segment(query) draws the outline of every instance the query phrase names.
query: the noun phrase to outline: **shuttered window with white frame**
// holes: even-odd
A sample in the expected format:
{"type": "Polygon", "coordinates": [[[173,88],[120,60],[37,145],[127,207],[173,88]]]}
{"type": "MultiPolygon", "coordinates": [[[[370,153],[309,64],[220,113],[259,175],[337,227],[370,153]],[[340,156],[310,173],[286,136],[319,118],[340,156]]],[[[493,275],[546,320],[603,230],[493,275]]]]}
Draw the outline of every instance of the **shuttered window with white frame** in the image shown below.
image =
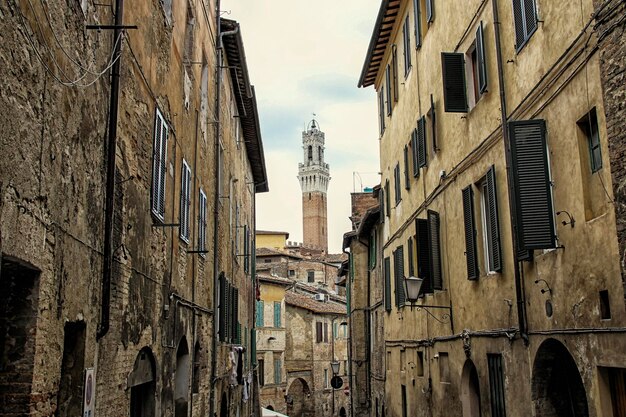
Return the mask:
{"type": "Polygon", "coordinates": [[[190,206],[191,176],[191,169],[186,161],[183,158],[181,181],[180,209],[179,222],[180,238],[189,244],[190,229],[189,220],[190,206]]]}
{"type": "Polygon", "coordinates": [[[165,212],[165,196],[166,174],[167,147],[168,129],[168,125],[159,109],[157,107],[155,117],[155,126],[153,134],[153,155],[151,208],[152,212],[157,219],[163,221],[165,212]]]}
{"type": "Polygon", "coordinates": [[[206,204],[207,200],[206,195],[201,188],[199,191],[199,203],[198,226],[198,246],[197,250],[200,251],[200,256],[205,258],[206,244],[206,230],[207,226],[206,211],[206,204]]]}

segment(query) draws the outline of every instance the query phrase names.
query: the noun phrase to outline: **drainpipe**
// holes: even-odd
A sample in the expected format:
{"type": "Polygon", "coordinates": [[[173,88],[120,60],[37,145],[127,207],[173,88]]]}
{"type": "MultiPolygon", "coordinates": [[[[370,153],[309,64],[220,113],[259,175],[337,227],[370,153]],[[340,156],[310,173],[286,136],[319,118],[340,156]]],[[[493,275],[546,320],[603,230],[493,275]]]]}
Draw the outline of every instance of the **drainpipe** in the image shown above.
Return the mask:
{"type": "Polygon", "coordinates": [[[121,41],[118,42],[122,33],[121,25],[123,24],[123,0],[115,0],[115,13],[112,56],[116,58],[111,71],[111,84],[109,118],[107,150],[107,166],[105,200],[105,216],[103,258],[103,270],[101,294],[101,304],[100,321],[95,338],[99,340],[107,334],[110,326],[110,299],[113,251],[112,244],[115,192],[116,150],[119,101],[119,86],[121,55],[121,41]]]}
{"type": "MultiPolygon", "coordinates": [[[[231,31],[221,32],[220,9],[220,0],[216,0],[216,31],[217,35],[216,56],[216,94],[214,114],[215,136],[215,154],[214,165],[215,171],[214,178],[216,179],[214,192],[213,247],[213,308],[216,313],[219,302],[219,295],[218,291],[219,283],[219,258],[217,249],[219,244],[219,206],[220,202],[219,185],[222,181],[220,169],[220,136],[221,126],[220,115],[222,72],[222,62],[223,36],[230,36],[238,33],[238,28],[231,31]]],[[[213,330],[211,352],[211,383],[214,385],[210,392],[210,409],[209,416],[213,417],[215,413],[215,391],[217,360],[217,344],[219,315],[214,313],[213,324],[213,330]]]]}
{"type": "Polygon", "coordinates": [[[506,98],[503,69],[503,62],[500,35],[500,24],[497,4],[497,0],[492,0],[497,60],[498,77],[500,97],[502,135],[505,148],[507,179],[509,198],[509,207],[513,249],[514,275],[516,294],[517,311],[520,335],[526,345],[528,344],[528,330],[525,300],[525,296],[521,274],[520,273],[521,263],[518,258],[518,254],[516,218],[516,209],[514,199],[515,194],[511,170],[512,162],[512,157],[510,140],[507,127],[507,115],[506,98]]]}

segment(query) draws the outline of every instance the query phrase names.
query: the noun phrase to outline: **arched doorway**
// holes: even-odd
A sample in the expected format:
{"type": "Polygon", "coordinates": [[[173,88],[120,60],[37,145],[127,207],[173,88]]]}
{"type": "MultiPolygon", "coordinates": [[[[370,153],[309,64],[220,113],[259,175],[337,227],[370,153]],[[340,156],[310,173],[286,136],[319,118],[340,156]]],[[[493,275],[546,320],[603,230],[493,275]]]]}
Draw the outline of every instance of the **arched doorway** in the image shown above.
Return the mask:
{"type": "Polygon", "coordinates": [[[269,406],[265,407],[267,410],[274,411],[274,409],[272,405],[267,405],[269,406]]]}
{"type": "Polygon", "coordinates": [[[463,417],[481,417],[481,409],[480,388],[478,374],[474,362],[467,358],[462,371],[461,382],[461,398],[463,414],[463,417]]]}
{"type": "Polygon", "coordinates": [[[175,383],[174,389],[175,411],[175,417],[187,417],[189,390],[190,357],[187,342],[184,336],[179,343],[176,356],[175,383]]]}
{"type": "Polygon", "coordinates": [[[156,377],[156,367],[153,355],[149,348],[144,347],[137,356],[134,364],[133,371],[128,375],[127,383],[131,390],[130,417],[155,417],[155,399],[156,377]]]}
{"type": "Polygon", "coordinates": [[[567,349],[562,343],[554,339],[547,339],[540,346],[535,357],[533,368],[531,393],[535,411],[537,417],[589,417],[586,393],[577,365],[567,349]]]}
{"type": "Polygon", "coordinates": [[[340,411],[339,412],[339,417],[345,417],[347,416],[346,411],[344,407],[341,407],[340,411]]]}
{"type": "Polygon", "coordinates": [[[228,407],[226,393],[223,393],[221,398],[220,405],[220,417],[228,417],[228,407]]]}
{"type": "Polygon", "coordinates": [[[313,405],[310,388],[305,380],[301,378],[297,378],[289,386],[286,397],[287,407],[287,414],[291,417],[312,417],[315,415],[313,405]]]}

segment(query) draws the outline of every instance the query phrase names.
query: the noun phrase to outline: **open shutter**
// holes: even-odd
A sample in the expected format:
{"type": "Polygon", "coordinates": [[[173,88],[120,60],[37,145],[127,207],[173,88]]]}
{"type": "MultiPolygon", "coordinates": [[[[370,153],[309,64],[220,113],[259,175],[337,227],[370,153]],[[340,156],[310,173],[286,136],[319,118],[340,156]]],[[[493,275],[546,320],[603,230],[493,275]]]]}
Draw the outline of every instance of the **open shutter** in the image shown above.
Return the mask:
{"type": "Polygon", "coordinates": [[[394,253],[394,276],[396,296],[396,307],[403,307],[405,304],[406,296],[405,298],[404,280],[404,265],[403,246],[399,246],[394,253]]]}
{"type": "Polygon", "coordinates": [[[163,123],[157,108],[155,118],[155,122],[153,146],[153,156],[152,201],[152,212],[160,217],[160,194],[159,196],[161,178],[160,174],[161,170],[161,158],[162,136],[161,132],[163,123]]]}
{"type": "Polygon", "coordinates": [[[384,281],[385,289],[384,287],[385,294],[384,292],[385,309],[387,312],[391,311],[391,297],[390,274],[390,258],[386,257],[384,260],[384,277],[385,283],[384,281]]]}
{"type": "Polygon", "coordinates": [[[444,53],[442,55],[442,67],[444,94],[444,107],[446,112],[455,112],[466,113],[468,109],[465,74],[465,62],[463,53],[444,53]]]}
{"type": "Polygon", "coordinates": [[[419,120],[417,126],[418,150],[418,164],[420,168],[427,166],[427,149],[426,142],[427,144],[426,135],[426,121],[423,115],[419,120]]]}
{"type": "Polygon", "coordinates": [[[484,37],[483,25],[481,20],[479,27],[476,32],[476,49],[478,72],[478,81],[479,91],[482,95],[487,89],[487,70],[484,37]]]}
{"type": "Polygon", "coordinates": [[[431,121],[431,132],[433,151],[436,152],[438,151],[437,143],[436,130],[436,110],[434,102],[433,96],[431,93],[430,98],[430,109],[429,114],[431,121]]]}
{"type": "Polygon", "coordinates": [[[537,15],[535,5],[535,0],[523,0],[524,6],[524,12],[525,34],[525,39],[528,39],[532,33],[536,30],[538,22],[537,21],[537,15]]]}
{"type": "Polygon", "coordinates": [[[387,115],[391,117],[392,110],[391,83],[391,66],[388,64],[386,68],[386,93],[387,103],[386,101],[387,109],[387,115]]]}
{"type": "Polygon", "coordinates": [[[434,211],[428,210],[427,214],[428,220],[428,230],[430,249],[431,272],[433,289],[438,290],[443,290],[443,283],[441,257],[440,234],[440,218],[438,213],[434,211]]]}
{"type": "Polygon", "coordinates": [[[398,102],[398,93],[399,89],[398,84],[398,73],[397,50],[397,46],[394,44],[392,47],[392,66],[393,88],[393,96],[394,102],[398,102]]]}
{"type": "Polygon", "coordinates": [[[421,46],[421,17],[420,4],[420,0],[413,0],[414,16],[415,26],[415,30],[416,48],[420,48],[421,46]]]}
{"type": "Polygon", "coordinates": [[[316,322],[316,341],[317,343],[321,343],[323,340],[323,330],[322,323],[320,322],[316,322]]]}
{"type": "Polygon", "coordinates": [[[468,279],[473,280],[478,279],[479,275],[476,234],[474,211],[474,200],[472,187],[471,185],[462,190],[463,209],[464,217],[464,226],[466,250],[465,252],[467,268],[468,279]]]}
{"type": "Polygon", "coordinates": [[[225,312],[226,304],[226,279],[223,273],[219,275],[219,341],[225,341],[226,315],[226,310],[225,312]]]}
{"type": "Polygon", "coordinates": [[[433,22],[434,18],[434,0],[426,0],[426,4],[427,22],[429,23],[433,22]]]}
{"type": "Polygon", "coordinates": [[[395,198],[395,202],[396,206],[398,205],[402,198],[401,187],[400,170],[399,163],[397,163],[394,169],[394,178],[395,198]]]}
{"type": "Polygon", "coordinates": [[[556,248],[556,241],[553,212],[550,175],[548,162],[546,138],[545,136],[546,128],[544,120],[530,120],[509,122],[509,131],[511,143],[512,161],[512,172],[514,183],[514,193],[516,213],[516,224],[519,250],[556,248]]]}
{"type": "Polygon", "coordinates": [[[408,276],[415,276],[414,265],[414,253],[413,242],[413,238],[409,238],[407,242],[407,248],[408,252],[407,256],[408,260],[408,276]]]}
{"type": "Polygon", "coordinates": [[[264,327],[264,302],[260,300],[256,300],[256,326],[257,328],[264,327]]]}
{"type": "Polygon", "coordinates": [[[433,293],[433,287],[431,275],[431,263],[429,245],[428,220],[424,219],[416,219],[416,234],[417,256],[417,276],[423,279],[424,281],[421,288],[421,293],[433,293]]]}
{"type": "Polygon", "coordinates": [[[487,205],[488,239],[491,246],[491,251],[489,254],[489,261],[491,269],[496,272],[501,272],[502,268],[502,262],[500,236],[498,215],[497,192],[496,184],[495,167],[491,166],[486,176],[487,182],[487,205]]]}
{"type": "Polygon", "coordinates": [[[390,210],[391,206],[390,203],[390,191],[389,180],[386,180],[385,185],[384,192],[385,196],[386,216],[389,217],[390,215],[390,210]]]}
{"type": "Polygon", "coordinates": [[[224,341],[228,342],[230,339],[230,332],[232,312],[231,309],[231,298],[232,300],[230,281],[226,280],[224,295],[225,301],[224,305],[225,317],[225,324],[224,341]]]}
{"type": "Polygon", "coordinates": [[[239,320],[238,322],[239,302],[239,293],[238,288],[234,287],[232,289],[232,302],[231,300],[232,308],[232,323],[231,340],[235,343],[239,343],[238,338],[239,337],[238,332],[238,328],[239,320]]]}
{"type": "Polygon", "coordinates": [[[404,150],[404,173],[405,185],[405,189],[409,190],[411,188],[410,183],[410,177],[409,170],[410,172],[409,157],[409,149],[408,145],[405,145],[404,150]]]}
{"type": "Polygon", "coordinates": [[[379,130],[381,137],[384,132],[385,128],[384,97],[384,87],[381,87],[381,89],[379,92],[379,130]]]}
{"type": "Polygon", "coordinates": [[[411,137],[412,145],[412,152],[413,172],[413,176],[415,177],[419,177],[419,173],[418,150],[418,146],[419,148],[418,139],[418,133],[417,128],[415,128],[412,133],[411,137]]]}
{"type": "Polygon", "coordinates": [[[519,49],[523,44],[525,40],[524,22],[523,11],[523,0],[513,0],[513,11],[514,23],[516,39],[516,48],[519,49]]]}

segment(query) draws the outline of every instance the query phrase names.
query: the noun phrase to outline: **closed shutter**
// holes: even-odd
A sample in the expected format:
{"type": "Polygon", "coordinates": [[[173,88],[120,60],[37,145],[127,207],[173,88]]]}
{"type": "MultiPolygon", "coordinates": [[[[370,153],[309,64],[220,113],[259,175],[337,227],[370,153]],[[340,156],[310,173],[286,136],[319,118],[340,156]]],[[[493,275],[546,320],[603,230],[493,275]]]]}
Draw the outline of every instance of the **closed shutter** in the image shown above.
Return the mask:
{"type": "Polygon", "coordinates": [[[401,200],[401,185],[400,172],[399,163],[395,165],[394,172],[394,180],[395,196],[395,200],[396,206],[401,200]]]}
{"type": "Polygon", "coordinates": [[[487,354],[488,364],[489,379],[490,389],[491,415],[494,417],[506,417],[505,393],[506,391],[502,360],[502,355],[498,354],[487,354]]]}
{"type": "Polygon", "coordinates": [[[316,322],[316,341],[317,343],[321,343],[323,340],[323,334],[322,323],[320,322],[316,322]]]}
{"type": "MultiPolygon", "coordinates": [[[[206,251],[206,195],[202,189],[199,189],[199,203],[198,226],[198,251],[206,251]]],[[[201,258],[205,256],[204,253],[200,253],[201,258]]]]}
{"type": "Polygon", "coordinates": [[[226,310],[225,312],[226,304],[226,280],[225,276],[222,272],[219,276],[219,341],[225,341],[226,327],[226,310]]]}
{"type": "Polygon", "coordinates": [[[486,176],[487,182],[487,197],[486,195],[487,211],[488,240],[492,249],[489,254],[489,261],[491,270],[498,272],[502,272],[502,261],[500,237],[498,211],[495,167],[491,166],[486,176]]]}
{"type": "Polygon", "coordinates": [[[411,277],[415,276],[414,267],[414,253],[413,242],[413,238],[409,238],[407,242],[407,248],[408,252],[407,256],[408,260],[408,276],[411,277]]]}
{"type": "Polygon", "coordinates": [[[180,236],[184,241],[188,242],[189,238],[189,221],[190,189],[190,183],[191,171],[189,166],[183,158],[181,177],[180,213],[179,216],[179,230],[180,236]]]}
{"type": "Polygon", "coordinates": [[[404,150],[404,173],[405,185],[405,189],[409,190],[410,188],[410,177],[409,172],[410,168],[409,161],[409,149],[408,145],[405,145],[404,150]]]}
{"type": "Polygon", "coordinates": [[[427,166],[427,158],[426,121],[423,115],[419,120],[417,126],[418,150],[418,164],[420,168],[427,166]]]}
{"type": "Polygon", "coordinates": [[[324,335],[324,342],[328,342],[328,323],[324,323],[324,329],[323,327],[324,332],[323,337],[324,335]]]}
{"type": "Polygon", "coordinates": [[[467,273],[468,279],[473,280],[477,279],[479,276],[477,249],[476,233],[474,211],[474,199],[472,187],[471,185],[462,190],[463,209],[464,217],[464,227],[466,248],[465,252],[467,268],[467,273]]]}
{"type": "Polygon", "coordinates": [[[433,22],[434,18],[434,0],[426,0],[426,4],[427,22],[429,23],[433,22]]]}
{"type": "Polygon", "coordinates": [[[247,274],[249,271],[249,260],[250,252],[249,248],[250,242],[250,233],[247,225],[248,224],[244,225],[244,254],[243,252],[244,260],[244,272],[247,274]]]}
{"type": "Polygon", "coordinates": [[[238,318],[239,310],[239,292],[238,288],[234,287],[232,289],[232,312],[233,310],[232,317],[232,331],[231,338],[234,343],[239,343],[239,330],[238,326],[239,322],[238,318]]]}
{"type": "Polygon", "coordinates": [[[433,293],[433,287],[431,273],[431,265],[429,245],[428,220],[424,219],[416,219],[416,235],[417,257],[417,271],[418,277],[423,279],[424,281],[421,288],[421,293],[433,293]]]}
{"type": "Polygon", "coordinates": [[[389,312],[391,309],[391,296],[390,273],[390,258],[386,257],[384,260],[384,281],[385,279],[384,286],[385,284],[384,292],[385,310],[389,312]]]}
{"type": "Polygon", "coordinates": [[[262,301],[257,301],[256,304],[256,326],[257,328],[264,327],[264,302],[262,301]]]}
{"type": "Polygon", "coordinates": [[[232,317],[232,313],[231,300],[232,299],[230,281],[226,280],[224,295],[225,299],[224,307],[225,315],[225,324],[224,341],[227,342],[229,341],[231,336],[230,331],[232,317]]]}
{"type": "Polygon", "coordinates": [[[435,153],[438,151],[436,131],[436,109],[432,93],[430,96],[430,104],[431,102],[429,114],[431,121],[431,133],[433,150],[435,153]]]}
{"type": "Polygon", "coordinates": [[[404,263],[403,246],[399,246],[394,253],[394,277],[396,296],[396,307],[402,307],[405,305],[405,301],[404,274],[404,263]]]}
{"type": "Polygon", "coordinates": [[[457,112],[464,113],[468,111],[465,75],[464,53],[442,53],[442,67],[444,94],[444,107],[446,112],[457,112]]]}
{"type": "Polygon", "coordinates": [[[416,48],[420,48],[421,46],[421,17],[420,4],[420,0],[413,0],[414,16],[415,26],[415,30],[416,48]]]}
{"type": "Polygon", "coordinates": [[[393,88],[393,96],[394,102],[398,102],[398,94],[399,90],[398,85],[398,73],[397,50],[397,46],[394,44],[392,47],[392,66],[393,88]]]}
{"type": "Polygon", "coordinates": [[[384,102],[384,87],[381,87],[381,89],[379,92],[379,128],[381,137],[385,129],[385,123],[384,102]]]}
{"type": "Polygon", "coordinates": [[[384,187],[380,189],[379,194],[380,217],[380,223],[384,223],[385,219],[386,209],[385,198],[386,200],[386,191],[384,187]]]}
{"type": "Polygon", "coordinates": [[[404,58],[404,68],[405,72],[404,76],[407,77],[408,73],[411,68],[411,58],[410,39],[409,16],[408,13],[405,18],[405,22],[403,26],[403,38],[404,46],[403,44],[404,58]]]}
{"type": "Polygon", "coordinates": [[[386,68],[386,95],[387,103],[386,101],[387,111],[387,116],[391,116],[392,111],[392,107],[391,86],[392,86],[391,81],[391,66],[388,64],[386,68]]]}
{"type": "Polygon", "coordinates": [[[390,215],[390,199],[389,180],[387,180],[386,179],[384,192],[385,196],[385,206],[386,204],[385,212],[387,217],[391,216],[390,215]]]}
{"type": "Polygon", "coordinates": [[[279,302],[274,302],[274,327],[281,327],[281,303],[279,302]]]}
{"type": "Polygon", "coordinates": [[[419,173],[418,150],[418,146],[419,148],[418,139],[418,133],[417,128],[415,128],[412,133],[411,137],[412,145],[412,152],[413,172],[413,176],[415,177],[419,177],[419,173]]]}
{"type": "Polygon", "coordinates": [[[482,95],[487,89],[487,70],[484,37],[483,25],[481,20],[479,27],[476,32],[476,51],[478,71],[478,77],[479,91],[482,95]]]}
{"type": "Polygon", "coordinates": [[[522,250],[556,248],[556,240],[553,215],[550,174],[549,170],[545,132],[546,128],[544,120],[531,120],[510,122],[509,129],[512,157],[512,171],[514,183],[514,195],[516,211],[516,220],[518,243],[518,249],[522,250]]]}
{"type": "Polygon", "coordinates": [[[427,214],[428,220],[428,230],[430,249],[431,271],[433,289],[438,290],[443,290],[443,281],[441,261],[440,230],[440,218],[438,213],[434,211],[428,210],[427,214]]]}

